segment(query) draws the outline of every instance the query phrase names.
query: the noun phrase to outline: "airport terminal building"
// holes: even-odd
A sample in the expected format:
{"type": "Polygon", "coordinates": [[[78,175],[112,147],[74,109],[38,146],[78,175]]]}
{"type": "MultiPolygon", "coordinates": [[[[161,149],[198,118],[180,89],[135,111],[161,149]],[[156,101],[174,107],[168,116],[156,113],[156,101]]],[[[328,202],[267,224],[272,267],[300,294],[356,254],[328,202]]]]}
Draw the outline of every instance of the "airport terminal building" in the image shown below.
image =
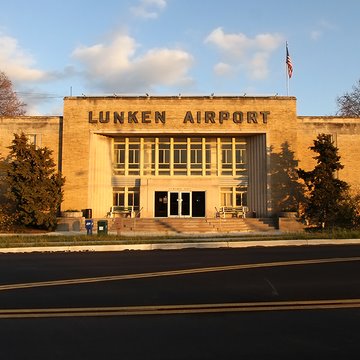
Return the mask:
{"type": "Polygon", "coordinates": [[[339,172],[338,176],[349,183],[354,191],[360,186],[360,158],[358,147],[360,136],[360,118],[320,117],[303,117],[297,115],[295,97],[191,96],[111,96],[107,97],[65,97],[63,116],[40,117],[36,116],[0,117],[0,154],[5,157],[14,134],[24,132],[35,145],[51,148],[59,169],[66,178],[62,210],[73,209],[92,209],[93,218],[101,218],[107,216],[112,206],[116,206],[133,209],[137,216],[148,218],[167,217],[213,217],[221,206],[244,206],[249,213],[261,217],[269,217],[281,210],[275,198],[274,187],[279,180],[274,175],[280,166],[279,159],[286,148],[298,166],[307,170],[312,169],[315,163],[310,148],[319,133],[330,134],[339,151],[344,169],[339,172]]]}

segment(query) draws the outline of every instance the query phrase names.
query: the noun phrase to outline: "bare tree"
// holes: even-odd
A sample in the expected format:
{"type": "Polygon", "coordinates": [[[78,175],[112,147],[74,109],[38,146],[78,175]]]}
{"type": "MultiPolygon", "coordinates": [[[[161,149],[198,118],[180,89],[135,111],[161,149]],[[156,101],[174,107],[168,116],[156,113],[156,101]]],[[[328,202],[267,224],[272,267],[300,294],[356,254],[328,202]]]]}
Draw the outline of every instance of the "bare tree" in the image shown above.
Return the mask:
{"type": "Polygon", "coordinates": [[[21,101],[17,96],[13,89],[12,83],[6,75],[5,73],[0,71],[0,116],[15,116],[24,115],[26,112],[25,108],[26,104],[21,101]]]}
{"type": "Polygon", "coordinates": [[[347,117],[360,117],[360,80],[358,80],[357,84],[352,87],[352,92],[347,92],[343,95],[337,98],[336,100],[338,107],[337,115],[347,117]]]}

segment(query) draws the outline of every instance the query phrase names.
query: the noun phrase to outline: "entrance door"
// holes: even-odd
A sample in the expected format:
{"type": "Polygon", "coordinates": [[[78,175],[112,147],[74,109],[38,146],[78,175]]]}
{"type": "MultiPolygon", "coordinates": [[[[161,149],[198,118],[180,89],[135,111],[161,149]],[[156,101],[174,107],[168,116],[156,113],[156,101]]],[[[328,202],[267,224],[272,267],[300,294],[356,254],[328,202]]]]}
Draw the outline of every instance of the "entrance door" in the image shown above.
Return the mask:
{"type": "Polygon", "coordinates": [[[192,194],[192,217],[205,217],[205,191],[193,191],[192,194]]]}
{"type": "Polygon", "coordinates": [[[182,192],[181,195],[181,200],[182,198],[181,205],[181,212],[180,210],[181,216],[189,216],[191,215],[190,208],[190,200],[191,196],[190,192],[182,192]]]}
{"type": "Polygon", "coordinates": [[[168,192],[166,191],[156,191],[155,194],[155,217],[167,217],[168,215],[168,192]]]}
{"type": "Polygon", "coordinates": [[[170,201],[169,202],[169,216],[176,216],[187,217],[191,216],[191,210],[190,206],[191,202],[191,193],[189,192],[170,192],[169,197],[170,201]]]}

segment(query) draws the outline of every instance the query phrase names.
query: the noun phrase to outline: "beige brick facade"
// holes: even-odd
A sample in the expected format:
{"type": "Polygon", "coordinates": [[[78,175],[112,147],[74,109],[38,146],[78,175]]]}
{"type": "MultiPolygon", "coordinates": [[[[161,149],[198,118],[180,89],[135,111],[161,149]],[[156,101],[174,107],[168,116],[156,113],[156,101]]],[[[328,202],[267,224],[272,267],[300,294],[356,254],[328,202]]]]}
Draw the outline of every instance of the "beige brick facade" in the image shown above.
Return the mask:
{"type": "Polygon", "coordinates": [[[344,169],[340,170],[338,175],[342,180],[346,181],[352,185],[353,190],[360,190],[360,155],[358,149],[360,137],[360,118],[324,117],[301,117],[298,117],[298,133],[297,150],[300,160],[299,167],[309,170],[313,168],[315,163],[313,159],[314,153],[308,148],[313,145],[313,141],[319,133],[323,133],[331,135],[335,145],[339,148],[340,162],[344,165],[344,169]]]}
{"type": "MultiPolygon", "coordinates": [[[[64,99],[64,117],[30,117],[0,118],[0,153],[6,156],[6,146],[10,145],[13,133],[23,131],[27,134],[39,135],[41,146],[48,146],[54,150],[54,158],[59,164],[66,179],[63,209],[92,209],[94,217],[105,217],[114,201],[114,189],[125,187],[129,190],[136,188],[139,193],[139,208],[143,217],[156,217],[156,202],[160,193],[185,193],[204,194],[204,216],[214,216],[217,208],[222,205],[221,192],[228,188],[235,189],[245,183],[247,190],[247,206],[259,216],[268,216],[280,210],[276,207],[273,188],[278,157],[286,144],[301,168],[310,169],[314,166],[313,154],[308,148],[319,133],[330,133],[338,147],[344,169],[338,174],[355,188],[360,187],[360,157],[356,147],[359,137],[360,119],[329,117],[298,117],[296,111],[296,99],[292,97],[113,97],[68,97],[64,99]],[[198,138],[203,150],[208,146],[212,166],[206,171],[203,163],[203,173],[196,175],[178,175],[170,168],[170,175],[159,175],[157,171],[149,173],[143,169],[146,153],[146,141],[152,142],[152,154],[157,153],[159,137],[168,137],[171,144],[179,137],[186,139],[189,154],[192,138],[198,138]],[[136,175],[117,175],[114,171],[114,141],[121,137],[127,145],[134,138],[140,139],[140,173],[136,175]],[[232,175],[223,175],[220,168],[223,154],[222,141],[236,142],[238,138],[245,139],[247,164],[246,176],[238,176],[234,164],[232,175]]],[[[159,162],[158,155],[153,155],[153,161],[159,162]]],[[[233,156],[237,154],[233,144],[233,156]]]]}
{"type": "Polygon", "coordinates": [[[29,137],[29,140],[35,140],[38,147],[47,147],[53,151],[53,159],[58,165],[61,161],[62,121],[62,117],[58,116],[19,116],[17,117],[0,117],[0,156],[5,157],[8,155],[9,151],[8,147],[10,146],[15,134],[19,134],[22,132],[29,137]]]}

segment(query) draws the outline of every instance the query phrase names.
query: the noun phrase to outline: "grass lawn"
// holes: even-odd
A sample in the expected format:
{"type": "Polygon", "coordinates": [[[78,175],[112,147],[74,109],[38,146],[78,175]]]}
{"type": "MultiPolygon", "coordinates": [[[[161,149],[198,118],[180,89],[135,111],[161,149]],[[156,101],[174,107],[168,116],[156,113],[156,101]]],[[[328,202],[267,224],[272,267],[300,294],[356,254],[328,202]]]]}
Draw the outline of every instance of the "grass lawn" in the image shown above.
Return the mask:
{"type": "Polygon", "coordinates": [[[40,233],[28,233],[12,235],[6,235],[4,234],[0,236],[0,248],[21,247],[66,246],[77,245],[106,245],[129,244],[143,244],[156,243],[179,242],[187,243],[196,242],[223,241],[254,241],[277,240],[319,239],[353,239],[360,238],[360,230],[354,230],[335,229],[324,231],[312,231],[300,233],[268,234],[254,234],[244,233],[244,235],[239,235],[217,236],[213,234],[206,236],[199,236],[193,235],[187,236],[151,236],[147,237],[143,236],[136,236],[106,235],[95,235],[88,236],[83,234],[75,235],[50,235],[44,232],[40,233]]]}

